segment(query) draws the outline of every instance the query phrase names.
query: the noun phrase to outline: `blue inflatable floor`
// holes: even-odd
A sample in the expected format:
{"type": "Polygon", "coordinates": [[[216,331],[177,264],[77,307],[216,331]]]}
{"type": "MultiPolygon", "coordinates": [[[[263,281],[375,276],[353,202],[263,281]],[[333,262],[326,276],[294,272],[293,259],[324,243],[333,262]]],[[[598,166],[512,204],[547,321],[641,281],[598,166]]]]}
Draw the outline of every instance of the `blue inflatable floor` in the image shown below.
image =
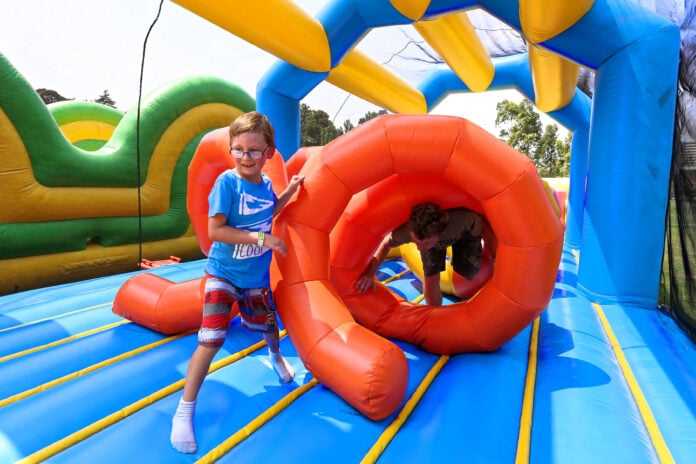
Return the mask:
{"type": "MultiPolygon", "coordinates": [[[[131,273],[0,297],[0,463],[25,462],[80,463],[149,463],[201,462],[242,463],[428,463],[451,462],[484,463],[690,463],[696,454],[696,348],[669,317],[655,309],[594,305],[575,291],[576,266],[573,254],[564,252],[554,294],[547,310],[533,323],[495,353],[437,356],[400,341],[409,363],[409,380],[405,402],[392,416],[377,422],[367,419],[307,373],[287,336],[281,340],[281,349],[298,373],[294,383],[280,384],[270,365],[260,336],[241,328],[236,319],[201,391],[195,421],[199,450],[195,455],[180,455],[169,446],[170,421],[180,396],[187,363],[197,341],[194,333],[165,337],[114,315],[110,308],[116,292],[131,273]]],[[[420,297],[421,284],[398,259],[382,266],[379,278],[399,277],[387,284],[409,300],[420,297]]],[[[168,265],[149,271],[176,282],[201,277],[205,261],[168,265]]]]}

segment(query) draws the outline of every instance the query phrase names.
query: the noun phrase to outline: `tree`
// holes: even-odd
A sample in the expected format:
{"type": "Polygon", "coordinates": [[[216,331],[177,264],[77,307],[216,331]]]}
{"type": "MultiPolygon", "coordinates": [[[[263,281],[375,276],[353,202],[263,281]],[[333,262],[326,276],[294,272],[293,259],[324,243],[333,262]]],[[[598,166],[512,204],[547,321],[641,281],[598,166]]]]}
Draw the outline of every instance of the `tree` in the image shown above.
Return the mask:
{"type": "Polygon", "coordinates": [[[563,140],[558,140],[558,126],[554,124],[543,127],[539,115],[535,110],[530,100],[524,99],[518,104],[505,99],[496,105],[497,114],[495,121],[496,127],[502,126],[499,134],[500,138],[518,151],[528,156],[534,163],[541,177],[566,177],[569,173],[570,146],[572,137],[571,133],[563,140]]]}
{"type": "MultiPolygon", "coordinates": [[[[355,128],[354,124],[348,119],[344,121],[342,127],[336,128],[326,112],[321,110],[313,110],[306,104],[302,103],[300,106],[300,122],[301,126],[300,141],[301,146],[320,146],[325,145],[339,136],[347,133],[355,128]]],[[[364,116],[359,119],[358,124],[359,125],[381,115],[387,114],[386,110],[368,111],[364,116]]]]}
{"type": "Polygon", "coordinates": [[[352,122],[348,119],[346,119],[343,124],[342,131],[343,134],[347,133],[354,128],[354,126],[352,122]]]}
{"type": "Polygon", "coordinates": [[[301,146],[321,146],[336,138],[344,132],[336,128],[326,112],[321,110],[313,110],[307,105],[303,103],[300,107],[300,121],[301,125],[300,142],[301,146]]]}
{"type": "Polygon", "coordinates": [[[47,105],[53,103],[69,100],[65,97],[64,97],[54,90],[42,88],[39,89],[36,89],[37,94],[39,95],[43,102],[47,105]]]}
{"type": "Polygon", "coordinates": [[[116,108],[115,103],[115,102],[110,96],[110,94],[108,90],[104,90],[104,92],[93,102],[97,103],[115,108],[116,108]]]}
{"type": "Polygon", "coordinates": [[[383,109],[377,112],[372,111],[368,111],[363,117],[359,119],[358,124],[359,125],[360,125],[370,120],[379,116],[387,114],[386,110],[383,109]]]}

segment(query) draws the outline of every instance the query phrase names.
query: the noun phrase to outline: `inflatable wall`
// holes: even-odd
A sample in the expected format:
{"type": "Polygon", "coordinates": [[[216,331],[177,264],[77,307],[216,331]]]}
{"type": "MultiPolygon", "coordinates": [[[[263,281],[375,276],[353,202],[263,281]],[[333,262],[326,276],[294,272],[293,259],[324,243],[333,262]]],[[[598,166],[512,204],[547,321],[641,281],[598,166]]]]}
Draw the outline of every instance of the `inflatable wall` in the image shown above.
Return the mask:
{"type": "Polygon", "coordinates": [[[156,89],[144,98],[139,109],[134,107],[124,115],[106,106],[81,102],[67,102],[46,106],[18,71],[0,54],[0,178],[0,193],[5,200],[0,207],[0,293],[11,293],[37,287],[136,270],[140,259],[163,260],[173,255],[185,259],[202,258],[201,251],[186,211],[186,185],[188,165],[201,138],[210,131],[226,125],[237,115],[254,108],[255,101],[236,85],[211,77],[181,80],[156,89]]]}

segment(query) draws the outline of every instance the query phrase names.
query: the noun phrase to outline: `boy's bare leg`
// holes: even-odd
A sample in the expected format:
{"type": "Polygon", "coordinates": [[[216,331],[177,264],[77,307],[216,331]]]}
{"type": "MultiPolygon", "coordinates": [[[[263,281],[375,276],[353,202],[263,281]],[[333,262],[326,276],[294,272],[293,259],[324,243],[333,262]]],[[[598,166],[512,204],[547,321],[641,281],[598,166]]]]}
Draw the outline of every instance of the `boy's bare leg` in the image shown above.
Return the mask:
{"type": "Polygon", "coordinates": [[[213,358],[220,348],[199,345],[192,356],[188,366],[186,379],[183,394],[172,421],[172,428],[170,437],[170,441],[173,448],[182,453],[196,453],[197,447],[193,426],[193,417],[198,393],[208,371],[213,358]]]}
{"type": "Polygon", "coordinates": [[[277,330],[274,332],[268,333],[264,333],[263,336],[267,344],[269,351],[269,357],[271,364],[283,383],[290,383],[294,378],[295,372],[291,365],[287,362],[280,352],[279,347],[279,334],[277,330]]]}

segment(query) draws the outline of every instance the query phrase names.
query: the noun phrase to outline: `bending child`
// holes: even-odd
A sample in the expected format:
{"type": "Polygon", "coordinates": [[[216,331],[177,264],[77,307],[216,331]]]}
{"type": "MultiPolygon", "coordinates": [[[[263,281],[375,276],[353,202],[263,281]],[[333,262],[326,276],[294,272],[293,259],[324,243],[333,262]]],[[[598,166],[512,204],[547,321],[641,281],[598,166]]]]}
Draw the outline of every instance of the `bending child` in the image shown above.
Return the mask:
{"type": "Polygon", "coordinates": [[[427,304],[433,306],[442,306],[442,292],[440,286],[440,272],[446,270],[446,255],[447,247],[452,246],[452,262],[453,270],[469,281],[479,273],[482,261],[482,239],[494,255],[497,241],[487,221],[480,214],[463,207],[444,210],[436,203],[428,202],[413,207],[408,221],[385,236],[365,270],[355,283],[355,288],[361,293],[375,285],[373,277],[391,249],[406,243],[414,242],[420,252],[424,270],[424,293],[427,304]]]}
{"type": "Polygon", "coordinates": [[[193,418],[198,394],[213,359],[226,338],[232,305],[238,302],[242,325],[251,330],[261,332],[268,346],[270,361],[282,382],[291,382],[294,378],[294,370],[283,357],[279,348],[279,331],[270,284],[270,267],[273,250],[285,255],[288,247],[280,238],[271,234],[272,218],[284,207],[303,182],[304,176],[293,175],[286,190],[276,197],[269,178],[261,172],[265,164],[275,153],[274,130],[269,120],[263,115],[254,111],[239,116],[229,127],[231,153],[237,168],[227,170],[218,176],[209,195],[208,233],[212,243],[208,254],[202,324],[198,333],[198,345],[189,362],[183,394],[173,418],[170,440],[172,447],[183,453],[195,453],[197,449],[193,426],[193,418]]]}

